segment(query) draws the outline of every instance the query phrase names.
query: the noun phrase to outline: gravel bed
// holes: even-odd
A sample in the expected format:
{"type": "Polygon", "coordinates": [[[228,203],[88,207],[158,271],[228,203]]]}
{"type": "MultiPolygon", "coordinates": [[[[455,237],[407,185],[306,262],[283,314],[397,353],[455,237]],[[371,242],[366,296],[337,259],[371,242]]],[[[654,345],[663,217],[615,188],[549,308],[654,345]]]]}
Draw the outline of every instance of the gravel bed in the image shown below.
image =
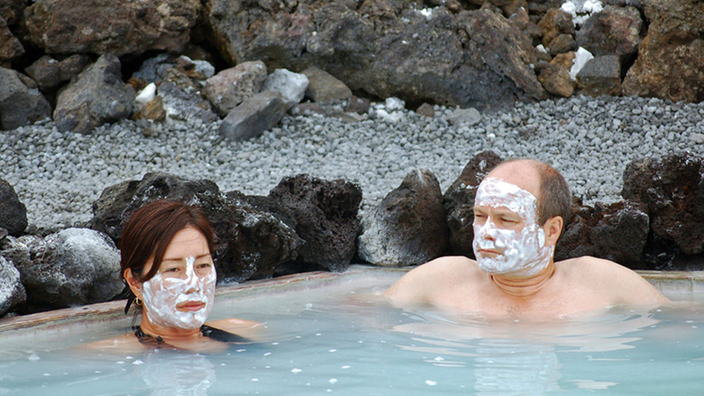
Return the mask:
{"type": "Polygon", "coordinates": [[[265,195],[284,177],[303,173],[329,180],[341,178],[358,183],[364,192],[363,211],[376,204],[402,181],[406,174],[417,168],[430,169],[437,177],[444,192],[474,155],[484,150],[492,150],[504,158],[529,157],[552,163],[566,177],[574,193],[590,204],[599,201],[609,203],[620,199],[623,169],[634,159],[685,151],[702,156],[704,152],[704,104],[673,103],[657,99],[608,97],[592,98],[578,96],[567,99],[549,100],[533,104],[519,104],[512,110],[484,115],[477,125],[456,127],[445,119],[455,109],[435,106],[435,118],[427,118],[406,110],[394,112],[383,103],[375,104],[366,119],[356,122],[318,115],[286,116],[278,127],[253,140],[242,142],[224,141],[218,134],[219,122],[206,125],[197,120],[172,120],[151,126],[153,136],[145,136],[139,123],[127,120],[98,128],[91,134],[60,133],[50,121],[10,131],[0,131],[0,176],[12,185],[27,208],[30,227],[52,230],[81,225],[92,218],[92,204],[106,187],[126,180],[141,179],[145,173],[162,171],[190,179],[208,179],[216,182],[223,192],[237,190],[246,194],[265,195]]]}

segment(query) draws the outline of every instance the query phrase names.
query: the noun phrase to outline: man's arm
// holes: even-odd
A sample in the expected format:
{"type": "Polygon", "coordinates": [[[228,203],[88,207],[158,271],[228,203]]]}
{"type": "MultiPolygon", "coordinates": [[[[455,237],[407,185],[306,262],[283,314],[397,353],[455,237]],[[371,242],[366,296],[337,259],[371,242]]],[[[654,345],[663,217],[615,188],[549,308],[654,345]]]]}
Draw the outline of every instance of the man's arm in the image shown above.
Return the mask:
{"type": "Polygon", "coordinates": [[[469,268],[471,268],[469,258],[458,256],[448,256],[435,259],[419,266],[415,268],[406,274],[383,293],[394,305],[405,304],[420,304],[427,303],[432,304],[437,302],[436,299],[439,293],[452,284],[469,268]]]}

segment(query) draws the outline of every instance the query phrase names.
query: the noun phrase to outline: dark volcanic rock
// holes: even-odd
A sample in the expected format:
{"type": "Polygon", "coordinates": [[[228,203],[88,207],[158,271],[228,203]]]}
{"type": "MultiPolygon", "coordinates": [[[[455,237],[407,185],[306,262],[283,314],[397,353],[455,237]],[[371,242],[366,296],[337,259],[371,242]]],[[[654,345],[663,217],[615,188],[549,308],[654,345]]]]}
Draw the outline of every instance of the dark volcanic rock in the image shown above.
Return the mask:
{"type": "Polygon", "coordinates": [[[629,70],[623,82],[623,95],[651,96],[678,101],[700,102],[704,99],[704,46],[702,38],[704,34],[704,2],[697,0],[650,0],[645,3],[645,17],[649,23],[647,36],[639,46],[637,59],[629,70]]]}
{"type": "Polygon", "coordinates": [[[474,236],[473,231],[474,214],[473,209],[476,190],[484,177],[503,160],[492,151],[486,151],[478,154],[468,162],[458,179],[448,188],[443,197],[445,211],[447,215],[447,224],[449,231],[449,245],[450,253],[474,258],[472,244],[474,236]]]}
{"type": "Polygon", "coordinates": [[[610,260],[634,269],[642,269],[642,257],[649,233],[649,218],[642,205],[628,201],[623,201],[605,206],[597,203],[594,208],[583,206],[577,207],[571,221],[567,225],[563,235],[560,239],[556,248],[555,257],[556,261],[587,255],[610,260]]]}
{"type": "Polygon", "coordinates": [[[221,194],[216,184],[208,180],[198,180],[192,181],[168,174],[155,173],[145,175],[141,181],[128,181],[107,188],[93,206],[94,217],[91,222],[92,228],[105,232],[119,243],[124,225],[132,214],[139,208],[147,203],[162,199],[179,200],[199,208],[209,220],[217,234],[214,256],[220,281],[241,281],[252,278],[270,277],[281,263],[293,260],[297,257],[297,249],[303,242],[295,232],[295,222],[279,204],[263,197],[248,197],[236,192],[221,194]]]}
{"type": "Polygon", "coordinates": [[[228,246],[221,259],[222,265],[221,272],[225,281],[238,281],[254,278],[267,278],[276,275],[284,275],[278,266],[282,264],[296,259],[298,254],[298,248],[306,242],[296,234],[296,223],[289,211],[278,202],[268,197],[246,196],[238,192],[229,192],[227,196],[228,207],[232,211],[233,215],[230,219],[234,228],[228,236],[228,246]]]}
{"type": "Polygon", "coordinates": [[[270,192],[269,197],[279,202],[290,211],[296,223],[296,232],[306,242],[298,251],[300,261],[337,272],[346,270],[354,255],[356,248],[356,240],[361,228],[357,215],[362,198],[362,192],[359,186],[343,180],[327,181],[304,175],[285,178],[270,192]]]}
{"type": "Polygon", "coordinates": [[[23,234],[28,224],[26,209],[25,205],[20,201],[14,189],[7,181],[0,179],[0,227],[6,230],[11,236],[19,236],[23,234]]]}
{"type": "Polygon", "coordinates": [[[92,65],[79,74],[77,78],[59,92],[54,117],[57,126],[60,131],[72,131],[86,134],[91,132],[93,128],[106,123],[128,118],[132,110],[135,93],[132,87],[122,82],[121,64],[118,58],[110,53],[102,56],[92,65]]]}
{"type": "Polygon", "coordinates": [[[384,98],[398,97],[415,106],[425,102],[482,109],[509,106],[516,100],[533,100],[547,97],[530,66],[536,62],[530,38],[504,17],[488,10],[463,11],[454,14],[443,6],[435,7],[427,18],[411,3],[379,1],[359,3],[355,1],[307,0],[290,3],[232,3],[226,0],[212,0],[205,5],[206,22],[214,34],[216,44],[231,65],[253,60],[263,60],[269,69],[284,68],[298,72],[314,65],[342,81],[354,92],[366,92],[367,96],[384,98]]]}
{"type": "Polygon", "coordinates": [[[358,240],[358,255],[366,261],[376,265],[391,267],[422,264],[443,254],[448,247],[448,233],[442,199],[442,194],[438,181],[432,172],[425,170],[417,170],[408,174],[399,187],[389,193],[375,209],[362,220],[363,231],[358,240]]]}
{"type": "Polygon", "coordinates": [[[586,49],[596,57],[610,55],[618,55],[622,61],[627,62],[637,53],[638,47],[645,34],[645,28],[640,13],[637,8],[631,6],[625,7],[606,6],[601,12],[596,13],[586,20],[576,35],[578,45],[586,49]]]}
{"type": "Polygon", "coordinates": [[[173,52],[180,52],[190,38],[190,29],[194,27],[201,8],[200,2],[196,0],[135,1],[125,0],[36,0],[25,11],[26,25],[28,32],[27,40],[47,53],[57,54],[91,53],[99,55],[109,53],[119,56],[127,54],[140,54],[150,50],[173,52]]]}
{"type": "Polygon", "coordinates": [[[624,184],[622,196],[627,199],[642,203],[646,206],[651,220],[651,230],[661,238],[675,242],[683,253],[692,255],[704,252],[704,167],[702,158],[686,153],[670,155],[659,160],[651,158],[633,161],[626,168],[623,176],[624,184]]]}
{"type": "Polygon", "coordinates": [[[4,68],[0,67],[0,129],[5,130],[15,129],[20,126],[27,125],[51,117],[51,107],[48,101],[39,91],[35,82],[30,78],[14,70],[4,68]]]}

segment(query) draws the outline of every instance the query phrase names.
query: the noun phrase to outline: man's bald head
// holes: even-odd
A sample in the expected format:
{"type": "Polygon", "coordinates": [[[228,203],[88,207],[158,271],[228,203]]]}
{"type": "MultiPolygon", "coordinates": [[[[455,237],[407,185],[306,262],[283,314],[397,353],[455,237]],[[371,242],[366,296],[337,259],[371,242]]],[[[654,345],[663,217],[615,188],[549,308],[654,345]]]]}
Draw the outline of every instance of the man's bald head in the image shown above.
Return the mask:
{"type": "Polygon", "coordinates": [[[542,226],[546,221],[555,216],[561,216],[563,220],[563,229],[571,217],[571,194],[567,183],[560,173],[551,166],[539,161],[528,159],[516,159],[502,162],[493,169],[487,176],[500,178],[504,181],[518,186],[534,195],[538,201],[538,224],[542,226]]]}

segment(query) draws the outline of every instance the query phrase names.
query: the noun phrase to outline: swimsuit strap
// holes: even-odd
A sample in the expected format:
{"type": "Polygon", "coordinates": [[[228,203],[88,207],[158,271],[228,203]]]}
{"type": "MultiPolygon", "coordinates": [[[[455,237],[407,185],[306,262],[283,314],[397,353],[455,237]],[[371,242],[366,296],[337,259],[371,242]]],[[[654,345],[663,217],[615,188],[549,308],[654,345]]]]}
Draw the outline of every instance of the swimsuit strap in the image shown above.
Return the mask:
{"type": "Polygon", "coordinates": [[[208,337],[216,341],[224,342],[229,343],[242,343],[251,342],[251,340],[245,337],[235,334],[219,329],[211,327],[207,325],[202,325],[200,329],[203,336],[208,337]]]}
{"type": "MultiPolygon", "coordinates": [[[[201,334],[216,341],[228,343],[236,342],[240,343],[252,341],[247,338],[212,327],[203,324],[200,328],[201,334]]],[[[154,337],[151,335],[144,333],[140,326],[133,326],[134,334],[140,343],[141,344],[159,349],[163,348],[165,346],[176,348],[165,342],[161,336],[154,337]]]]}

